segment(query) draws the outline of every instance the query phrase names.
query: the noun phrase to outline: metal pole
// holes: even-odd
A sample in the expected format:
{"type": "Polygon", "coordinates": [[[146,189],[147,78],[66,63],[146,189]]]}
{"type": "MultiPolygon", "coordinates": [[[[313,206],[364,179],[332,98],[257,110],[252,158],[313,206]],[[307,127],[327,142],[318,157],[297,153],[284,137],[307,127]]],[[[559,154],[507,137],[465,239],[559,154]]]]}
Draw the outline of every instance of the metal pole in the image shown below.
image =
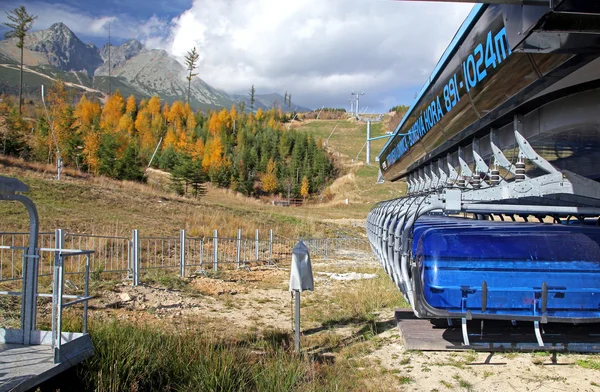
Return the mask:
{"type": "Polygon", "coordinates": [[[300,291],[296,290],[294,291],[295,301],[295,349],[298,354],[300,351],[300,291]]]}
{"type": "MultiPolygon", "coordinates": [[[[54,284],[55,290],[53,293],[53,301],[56,307],[56,319],[55,330],[53,330],[54,340],[53,342],[54,346],[54,363],[60,363],[60,353],[62,341],[62,316],[64,280],[64,260],[60,250],[56,250],[55,253],[55,280],[54,284]]],[[[61,249],[63,241],[63,233],[61,229],[56,229],[56,242],[58,246],[57,249],[61,249]]]]}
{"type": "MultiPolygon", "coordinates": [[[[90,256],[88,253],[86,256],[86,273],[85,282],[84,295],[85,297],[89,297],[89,282],[90,260],[90,256]]],[[[83,328],[83,332],[84,334],[88,332],[88,303],[87,299],[84,303],[84,311],[83,328]]]]}
{"type": "Polygon", "coordinates": [[[60,249],[62,249],[63,245],[64,238],[62,229],[55,229],[55,240],[54,265],[53,284],[52,307],[52,321],[51,325],[52,331],[52,341],[53,347],[56,343],[57,333],[58,302],[59,285],[59,277],[60,253],[60,249]]]}
{"type": "Polygon", "coordinates": [[[256,229],[256,241],[255,239],[256,246],[256,259],[258,262],[259,258],[259,231],[260,230],[256,229]]]}
{"type": "Polygon", "coordinates": [[[203,237],[200,242],[200,269],[202,272],[203,268],[203,263],[204,245],[204,237],[203,237]]]}
{"type": "Polygon", "coordinates": [[[370,165],[370,158],[371,142],[370,137],[371,125],[371,121],[369,120],[367,120],[367,132],[366,151],[366,164],[369,165],[370,165]]]}
{"type": "Polygon", "coordinates": [[[147,168],[151,168],[150,167],[155,156],[162,142],[162,139],[164,138],[161,137],[157,145],[151,158],[147,167],[147,168]]]}
{"type": "Polygon", "coordinates": [[[185,277],[185,272],[186,258],[185,251],[186,237],[185,230],[183,229],[181,230],[180,231],[180,275],[182,278],[185,277]]]}
{"type": "Polygon", "coordinates": [[[139,283],[139,233],[137,229],[132,230],[132,244],[131,249],[133,268],[133,286],[137,286],[139,283]]]}
{"type": "Polygon", "coordinates": [[[270,233],[269,250],[269,261],[272,260],[273,248],[273,231],[274,230],[270,229],[270,233]]]}
{"type": "Polygon", "coordinates": [[[36,325],[38,268],[37,244],[39,231],[39,224],[37,210],[33,202],[25,196],[19,194],[9,193],[7,194],[0,194],[0,200],[12,200],[21,202],[27,209],[30,220],[30,226],[29,243],[28,247],[24,252],[22,277],[24,278],[22,293],[21,324],[21,328],[23,331],[23,344],[28,345],[31,340],[31,334],[35,329],[36,325]]]}
{"type": "Polygon", "coordinates": [[[217,271],[218,269],[218,231],[216,230],[214,230],[213,237],[213,246],[214,254],[213,267],[214,271],[217,271]]]}
{"type": "Polygon", "coordinates": [[[237,267],[239,270],[240,266],[241,246],[241,240],[242,230],[240,229],[238,229],[237,237],[236,252],[236,261],[237,267]]]}

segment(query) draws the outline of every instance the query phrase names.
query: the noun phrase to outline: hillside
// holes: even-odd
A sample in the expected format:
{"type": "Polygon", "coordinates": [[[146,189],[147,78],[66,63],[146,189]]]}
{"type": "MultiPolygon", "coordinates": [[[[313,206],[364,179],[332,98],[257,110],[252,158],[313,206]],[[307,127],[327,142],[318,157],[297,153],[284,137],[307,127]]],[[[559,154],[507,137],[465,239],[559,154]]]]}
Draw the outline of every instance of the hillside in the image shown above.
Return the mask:
{"type": "MultiPolygon", "coordinates": [[[[55,174],[54,167],[36,164],[32,166],[35,170],[25,168],[22,161],[6,158],[0,159],[0,174],[19,178],[31,187],[30,196],[38,206],[43,231],[60,227],[74,231],[129,235],[132,228],[138,228],[148,234],[176,234],[180,228],[187,228],[192,235],[209,235],[214,228],[222,230],[225,235],[234,235],[238,227],[249,233],[258,227],[263,233],[272,228],[277,235],[288,237],[338,235],[362,235],[366,214],[375,202],[399,195],[400,184],[373,185],[377,178],[377,165],[367,166],[352,161],[362,144],[364,124],[345,121],[312,121],[298,129],[302,132],[307,132],[324,141],[334,126],[339,126],[329,142],[329,148],[336,156],[345,174],[339,178],[323,193],[332,199],[319,204],[318,199],[302,207],[289,208],[273,206],[228,190],[209,187],[207,194],[198,200],[182,198],[158,188],[156,179],[164,185],[167,179],[152,174],[148,185],[115,181],[104,178],[81,178],[67,175],[65,180],[59,182],[52,180],[55,174]]],[[[28,229],[25,211],[11,203],[0,203],[0,214],[3,218],[2,231],[28,229]]],[[[374,154],[379,151],[379,145],[373,148],[374,154]]],[[[364,150],[359,157],[364,163],[364,150]]]]}

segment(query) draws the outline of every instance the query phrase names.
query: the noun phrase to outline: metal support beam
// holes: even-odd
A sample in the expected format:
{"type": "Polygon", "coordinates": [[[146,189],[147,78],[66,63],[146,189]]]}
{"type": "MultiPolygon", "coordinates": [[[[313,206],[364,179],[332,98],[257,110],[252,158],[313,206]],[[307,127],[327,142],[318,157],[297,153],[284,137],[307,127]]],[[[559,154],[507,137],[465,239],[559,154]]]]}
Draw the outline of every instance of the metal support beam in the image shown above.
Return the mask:
{"type": "Polygon", "coordinates": [[[38,261],[39,259],[37,245],[39,230],[39,220],[37,210],[33,202],[27,197],[15,192],[29,192],[29,187],[17,179],[0,176],[0,200],[17,201],[24,205],[28,212],[30,224],[28,247],[24,250],[22,275],[23,277],[22,299],[21,317],[21,329],[23,332],[23,344],[27,345],[31,343],[32,332],[36,329],[36,313],[38,278],[38,261]]]}

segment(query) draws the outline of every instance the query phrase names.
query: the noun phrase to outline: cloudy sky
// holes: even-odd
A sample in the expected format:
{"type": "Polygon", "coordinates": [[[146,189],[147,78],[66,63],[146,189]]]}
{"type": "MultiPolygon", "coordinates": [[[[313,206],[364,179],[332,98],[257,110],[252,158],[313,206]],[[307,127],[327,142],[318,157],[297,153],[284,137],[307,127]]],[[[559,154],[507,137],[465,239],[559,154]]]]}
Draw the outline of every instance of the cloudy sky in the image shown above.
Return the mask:
{"type": "Polygon", "coordinates": [[[64,22],[83,40],[101,46],[106,43],[110,24],[113,43],[117,44],[131,38],[137,38],[150,48],[161,48],[180,58],[195,45],[201,54],[199,76],[212,85],[228,92],[246,94],[253,83],[258,93],[290,92],[298,104],[314,108],[322,105],[349,108],[350,91],[365,91],[361,99],[361,107],[378,113],[398,104],[410,104],[473,5],[467,4],[398,2],[391,0],[100,0],[29,1],[25,3],[3,0],[0,5],[0,11],[6,11],[24,3],[29,12],[39,16],[33,29],[44,29],[56,22],[64,22]]]}

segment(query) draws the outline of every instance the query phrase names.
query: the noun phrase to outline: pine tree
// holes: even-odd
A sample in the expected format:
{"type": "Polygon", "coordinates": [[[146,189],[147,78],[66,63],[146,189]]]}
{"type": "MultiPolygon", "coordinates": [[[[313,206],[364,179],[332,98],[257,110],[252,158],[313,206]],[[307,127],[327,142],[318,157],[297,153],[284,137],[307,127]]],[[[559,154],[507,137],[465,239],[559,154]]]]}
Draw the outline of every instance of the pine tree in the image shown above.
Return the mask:
{"type": "Polygon", "coordinates": [[[134,143],[130,143],[126,149],[123,158],[119,160],[116,166],[116,175],[119,180],[125,180],[141,182],[146,182],[146,177],[144,172],[142,169],[142,163],[139,158],[137,148],[134,143]]]}
{"type": "Polygon", "coordinates": [[[4,34],[5,39],[17,38],[17,42],[16,46],[20,49],[21,58],[20,59],[19,97],[19,114],[22,114],[22,95],[23,73],[24,40],[27,33],[31,28],[37,16],[29,15],[24,6],[21,6],[10,11],[7,11],[6,14],[9,21],[2,23],[9,28],[9,31],[4,34]]]}
{"type": "Polygon", "coordinates": [[[252,111],[254,110],[255,98],[255,88],[253,84],[249,92],[250,102],[251,109],[252,111]]]}
{"type": "Polygon", "coordinates": [[[188,51],[185,57],[185,62],[189,73],[186,78],[188,81],[188,88],[187,103],[189,104],[190,100],[191,82],[193,77],[199,75],[193,72],[197,67],[197,63],[199,58],[199,54],[196,49],[196,46],[192,50],[188,51]]]}

